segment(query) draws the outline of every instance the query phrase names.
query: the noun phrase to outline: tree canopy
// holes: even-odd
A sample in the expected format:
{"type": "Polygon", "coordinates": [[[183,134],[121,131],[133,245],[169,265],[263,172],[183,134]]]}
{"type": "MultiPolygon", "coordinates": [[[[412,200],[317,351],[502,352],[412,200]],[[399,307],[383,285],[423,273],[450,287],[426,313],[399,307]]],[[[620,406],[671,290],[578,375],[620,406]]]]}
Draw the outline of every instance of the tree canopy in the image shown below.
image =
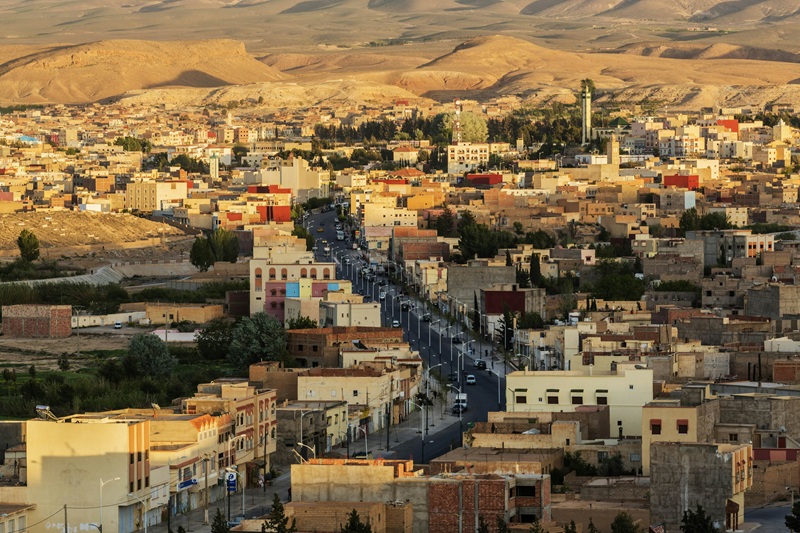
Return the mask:
{"type": "Polygon", "coordinates": [[[249,365],[262,360],[287,361],[287,345],[288,335],[281,322],[276,318],[263,312],[259,312],[250,317],[246,317],[239,321],[233,331],[233,339],[231,343],[228,358],[229,362],[239,369],[246,369],[249,365]]]}
{"type": "Polygon", "coordinates": [[[372,529],[370,525],[362,522],[356,509],[353,509],[349,515],[347,523],[340,527],[341,533],[372,533],[372,529]]]}
{"type": "Polygon", "coordinates": [[[223,359],[227,358],[233,337],[233,323],[226,318],[222,317],[213,320],[204,328],[200,330],[197,336],[197,350],[201,357],[208,360],[223,359]]]}
{"type": "Polygon", "coordinates": [[[719,529],[714,524],[711,518],[705,511],[701,505],[697,504],[695,511],[689,509],[685,511],[681,520],[680,530],[684,533],[718,533],[719,529]]]}
{"type": "Polygon", "coordinates": [[[273,497],[272,507],[263,524],[261,529],[263,533],[294,533],[297,531],[296,522],[294,517],[289,524],[289,519],[285,514],[284,505],[276,492],[273,497]]]}
{"type": "MultiPolygon", "coordinates": [[[[462,142],[486,142],[488,134],[488,128],[485,119],[471,112],[467,111],[461,113],[459,118],[462,142]]],[[[434,120],[440,133],[448,139],[452,139],[455,120],[455,112],[450,112],[437,115],[434,120]]]]}
{"type": "Polygon", "coordinates": [[[178,362],[170,353],[166,343],[156,336],[151,334],[139,333],[132,337],[128,348],[128,352],[123,359],[123,366],[129,374],[157,377],[168,377],[178,362]]]}
{"type": "Polygon", "coordinates": [[[34,233],[27,229],[23,229],[19,235],[17,241],[17,245],[19,249],[21,258],[28,263],[34,261],[40,257],[39,243],[38,239],[34,233]]]}

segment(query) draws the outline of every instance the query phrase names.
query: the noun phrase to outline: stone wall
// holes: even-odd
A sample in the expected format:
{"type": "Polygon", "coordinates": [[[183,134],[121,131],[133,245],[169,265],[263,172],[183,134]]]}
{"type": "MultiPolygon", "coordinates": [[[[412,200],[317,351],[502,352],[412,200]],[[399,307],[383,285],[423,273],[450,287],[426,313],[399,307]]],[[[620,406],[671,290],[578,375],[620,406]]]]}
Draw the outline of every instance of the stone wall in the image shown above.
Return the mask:
{"type": "Polygon", "coordinates": [[[8,337],[27,338],[65,338],[71,336],[72,307],[63,305],[54,306],[42,305],[15,305],[2,307],[2,334],[8,337]]]}

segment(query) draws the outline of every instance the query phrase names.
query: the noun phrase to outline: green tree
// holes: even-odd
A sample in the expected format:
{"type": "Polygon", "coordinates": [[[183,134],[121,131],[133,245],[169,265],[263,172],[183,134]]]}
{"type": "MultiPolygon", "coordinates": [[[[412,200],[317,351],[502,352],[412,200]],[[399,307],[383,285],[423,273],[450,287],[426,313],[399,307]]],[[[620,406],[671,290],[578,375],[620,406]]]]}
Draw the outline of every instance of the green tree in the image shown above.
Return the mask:
{"type": "Polygon", "coordinates": [[[594,94],[596,87],[595,88],[595,83],[592,79],[588,78],[586,78],[581,80],[581,90],[585,89],[589,89],[588,90],[590,94],[594,94]]]}
{"type": "Polygon", "coordinates": [[[190,263],[202,272],[208,271],[210,267],[214,265],[214,257],[208,239],[200,237],[195,239],[190,251],[190,263]]]}
{"type": "Polygon", "coordinates": [[[791,509],[791,514],[785,516],[785,525],[792,531],[796,533],[800,531],[800,500],[795,501],[791,509]]]}
{"type": "Polygon", "coordinates": [[[461,214],[457,224],[458,234],[466,228],[477,224],[477,221],[473,213],[465,210],[461,214]]]}
{"type": "MultiPolygon", "coordinates": [[[[702,506],[697,504],[695,512],[690,509],[685,511],[681,520],[680,530],[684,533],[718,533],[719,529],[714,524],[710,516],[706,514],[702,506]]],[[[787,526],[794,531],[789,524],[787,519],[787,526]]]]}
{"type": "Polygon", "coordinates": [[[506,261],[505,265],[508,266],[512,266],[513,264],[513,262],[510,254],[510,250],[507,249],[505,253],[505,261],[506,261]]]}
{"type": "Polygon", "coordinates": [[[281,322],[276,318],[263,312],[258,312],[250,317],[246,317],[239,321],[235,327],[228,357],[229,362],[241,370],[247,369],[249,365],[262,360],[287,361],[287,343],[288,335],[281,322]]]}
{"type": "Polygon", "coordinates": [[[128,352],[123,358],[123,366],[129,375],[148,376],[163,378],[169,377],[177,363],[176,359],[170,354],[166,343],[156,336],[151,334],[139,333],[132,337],[128,347],[128,352]]]}
{"type": "Polygon", "coordinates": [[[28,369],[28,373],[31,380],[35,380],[36,379],[37,371],[35,365],[31,365],[28,369]]]}
{"type": "Polygon", "coordinates": [[[354,508],[348,516],[348,520],[346,524],[340,527],[341,533],[372,533],[371,526],[362,522],[357,511],[354,508]]]}
{"type": "Polygon", "coordinates": [[[315,243],[315,239],[311,233],[307,229],[297,224],[291,234],[306,240],[306,251],[311,251],[315,243]]]}
{"type": "Polygon", "coordinates": [[[596,527],[591,518],[590,519],[587,528],[587,533],[600,533],[599,529],[596,527]]]}
{"type": "Polygon", "coordinates": [[[508,524],[503,518],[502,516],[498,516],[496,524],[497,526],[496,531],[497,529],[497,533],[509,533],[512,531],[511,530],[508,524]]]}
{"type": "Polygon", "coordinates": [[[640,300],[646,288],[646,282],[636,277],[634,268],[629,262],[609,260],[601,260],[595,267],[595,279],[590,288],[593,297],[611,301],[617,300],[634,301],[640,300]]]}
{"type": "Polygon", "coordinates": [[[476,332],[480,332],[481,324],[480,318],[480,314],[478,302],[477,293],[474,291],[473,295],[474,297],[472,317],[472,329],[476,332]]]}
{"type": "Polygon", "coordinates": [[[529,273],[531,285],[533,287],[541,287],[542,278],[540,260],[539,254],[535,253],[531,255],[531,257],[529,273]]]}
{"type": "Polygon", "coordinates": [[[635,523],[631,515],[624,511],[617,514],[611,525],[611,533],[641,533],[641,527],[635,523]]]}
{"type": "Polygon", "coordinates": [[[531,533],[546,533],[544,529],[541,525],[540,521],[536,520],[531,525],[529,531],[531,533]]]}
{"type": "Polygon", "coordinates": [[[309,317],[305,316],[299,316],[297,317],[293,317],[286,320],[286,330],[305,329],[311,329],[318,328],[318,323],[314,320],[309,317]]]}
{"type": "Polygon", "coordinates": [[[219,507],[218,507],[216,513],[214,516],[211,527],[211,533],[230,533],[230,528],[227,523],[226,519],[219,507]]]}
{"type": "MultiPolygon", "coordinates": [[[[460,114],[459,118],[461,134],[461,140],[465,142],[485,142],[487,138],[488,134],[487,122],[481,117],[471,112],[467,111],[460,114]]],[[[450,141],[453,137],[453,128],[455,121],[455,112],[438,114],[434,119],[438,133],[444,141],[450,141]]]]}
{"type": "Polygon", "coordinates": [[[521,222],[517,221],[516,220],[513,224],[514,232],[518,235],[523,235],[524,233],[524,228],[521,222]]]}
{"type": "MultiPolygon", "coordinates": [[[[57,363],[58,369],[64,372],[69,370],[71,366],[69,360],[67,353],[65,352],[58,356],[57,363]]],[[[5,377],[5,370],[4,372],[4,379],[5,377]]]]}
{"type": "Polygon", "coordinates": [[[570,523],[565,525],[564,528],[563,533],[577,533],[577,529],[576,524],[574,520],[571,520],[570,523]]]}
{"type": "Polygon", "coordinates": [[[28,262],[32,262],[39,258],[40,254],[38,239],[34,233],[24,228],[19,235],[17,241],[17,245],[19,249],[22,260],[28,262]]]}
{"type": "Polygon", "coordinates": [[[295,519],[292,519],[291,524],[285,514],[284,505],[276,492],[273,497],[272,507],[261,528],[262,532],[277,533],[295,533],[297,530],[295,519]]]}
{"type": "Polygon", "coordinates": [[[151,143],[148,141],[135,138],[135,137],[126,136],[124,137],[119,137],[114,141],[114,145],[122,147],[125,152],[138,152],[149,153],[152,147],[151,143]]]}
{"type": "Polygon", "coordinates": [[[528,232],[525,236],[525,243],[533,245],[534,248],[539,250],[552,248],[557,244],[556,239],[541,229],[534,232],[528,232]]]}
{"type": "Polygon", "coordinates": [[[213,320],[205,327],[198,332],[196,340],[198,353],[201,357],[208,360],[226,359],[233,339],[233,323],[226,318],[221,317],[213,320]]]}
{"type": "Polygon", "coordinates": [[[446,237],[453,237],[456,235],[455,224],[455,216],[452,210],[446,205],[445,205],[442,212],[435,220],[435,228],[439,236],[446,237]]]}
{"type": "Polygon", "coordinates": [[[489,526],[485,519],[484,519],[483,515],[479,515],[478,519],[479,521],[477,532],[478,533],[489,533],[489,526]]]}
{"type": "Polygon", "coordinates": [[[231,231],[218,226],[210,236],[209,234],[208,240],[213,256],[216,261],[223,261],[236,263],[238,256],[238,239],[231,231]]]}
{"type": "Polygon", "coordinates": [[[695,231],[700,229],[700,217],[695,207],[685,210],[681,217],[679,222],[679,226],[684,233],[688,231],[695,231]]]}
{"type": "Polygon", "coordinates": [[[725,213],[721,212],[714,212],[703,215],[700,219],[700,229],[705,230],[719,230],[730,229],[733,227],[729,219],[725,213]]]}

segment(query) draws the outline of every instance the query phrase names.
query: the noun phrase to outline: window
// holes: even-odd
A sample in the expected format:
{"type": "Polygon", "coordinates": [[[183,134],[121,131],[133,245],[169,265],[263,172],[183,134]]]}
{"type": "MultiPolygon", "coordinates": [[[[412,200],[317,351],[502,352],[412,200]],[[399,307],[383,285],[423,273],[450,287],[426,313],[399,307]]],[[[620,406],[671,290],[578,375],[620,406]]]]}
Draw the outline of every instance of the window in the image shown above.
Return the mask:
{"type": "Polygon", "coordinates": [[[137,452],[137,461],[141,462],[142,460],[142,452],[137,452]]]}
{"type": "Polygon", "coordinates": [[[629,459],[631,463],[641,462],[641,454],[637,453],[632,453],[629,455],[629,459]]]}
{"type": "Polygon", "coordinates": [[[357,397],[358,395],[358,390],[353,390],[353,394],[352,395],[353,397],[357,397]]]}
{"type": "Polygon", "coordinates": [[[599,396],[598,395],[596,404],[599,405],[608,405],[608,401],[607,397],[603,396],[599,396]]]}
{"type": "Polygon", "coordinates": [[[738,434],[734,434],[736,433],[732,434],[729,434],[729,441],[732,442],[738,442],[738,434]]]}
{"type": "Polygon", "coordinates": [[[134,464],[134,454],[132,453],[130,453],[130,461],[129,459],[130,464],[134,464]]]}
{"type": "Polygon", "coordinates": [[[688,420],[684,419],[679,419],[677,422],[677,429],[679,434],[688,434],[689,427],[688,422],[688,420]]]}
{"type": "Polygon", "coordinates": [[[515,394],[515,403],[518,404],[526,404],[527,402],[527,396],[525,395],[521,395],[517,394],[516,396],[515,394]]]}
{"type": "Polygon", "coordinates": [[[255,271],[255,290],[258,291],[262,291],[262,269],[258,267],[255,271]]]}
{"type": "Polygon", "coordinates": [[[551,405],[555,405],[559,403],[558,401],[558,397],[556,396],[552,396],[548,395],[547,398],[547,403],[551,405]]]}
{"type": "Polygon", "coordinates": [[[651,419],[650,423],[651,433],[653,435],[660,435],[661,433],[661,420],[659,419],[651,419]]]}
{"type": "Polygon", "coordinates": [[[535,485],[533,486],[517,486],[517,497],[528,497],[532,498],[536,497],[536,489],[535,485]]]}
{"type": "Polygon", "coordinates": [[[137,490],[141,490],[142,486],[142,481],[143,480],[139,479],[137,481],[137,490]]]}
{"type": "MultiPolygon", "coordinates": [[[[150,486],[149,480],[149,476],[146,476],[145,479],[145,488],[149,488],[150,486]]],[[[213,468],[213,463],[212,466],[213,468]]]]}
{"type": "Polygon", "coordinates": [[[575,405],[582,405],[583,403],[583,397],[581,396],[572,396],[572,404],[575,405]]]}
{"type": "Polygon", "coordinates": [[[129,492],[132,493],[134,492],[134,483],[131,481],[129,484],[129,492]]]}

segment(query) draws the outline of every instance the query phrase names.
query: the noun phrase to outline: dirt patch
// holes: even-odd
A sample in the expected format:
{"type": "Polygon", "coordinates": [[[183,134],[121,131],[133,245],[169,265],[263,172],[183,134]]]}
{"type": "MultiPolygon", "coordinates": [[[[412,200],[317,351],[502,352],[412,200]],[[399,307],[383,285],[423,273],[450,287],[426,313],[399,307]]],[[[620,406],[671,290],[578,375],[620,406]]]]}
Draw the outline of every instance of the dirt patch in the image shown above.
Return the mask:
{"type": "Polygon", "coordinates": [[[26,369],[31,365],[35,365],[38,370],[58,370],[58,357],[64,353],[68,354],[71,365],[73,369],[85,368],[95,361],[94,355],[87,355],[88,352],[111,350],[125,350],[130,342],[130,336],[115,334],[100,335],[96,334],[74,334],[70,337],[62,339],[27,339],[0,337],[0,366],[21,369],[26,369]]]}

